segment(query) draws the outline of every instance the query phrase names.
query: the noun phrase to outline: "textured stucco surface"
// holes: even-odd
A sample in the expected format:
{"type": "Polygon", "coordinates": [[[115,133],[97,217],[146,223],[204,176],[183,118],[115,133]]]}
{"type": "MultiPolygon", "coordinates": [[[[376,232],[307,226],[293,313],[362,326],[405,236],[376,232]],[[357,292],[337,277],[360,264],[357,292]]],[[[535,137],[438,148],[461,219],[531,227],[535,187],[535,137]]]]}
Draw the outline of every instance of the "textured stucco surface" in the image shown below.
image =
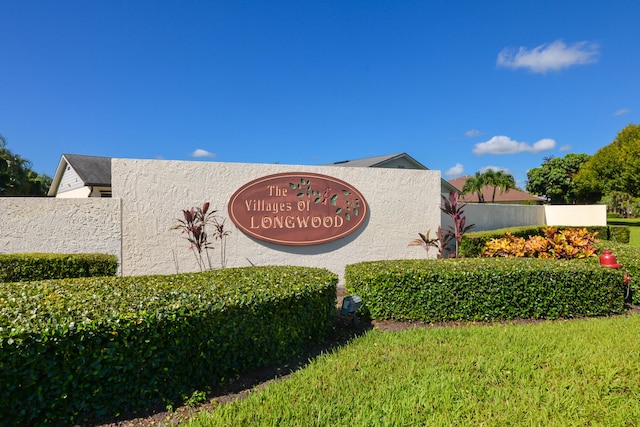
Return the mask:
{"type": "MultiPolygon", "coordinates": [[[[471,231],[493,230],[506,227],[536,225],[569,226],[606,226],[606,205],[524,205],[477,203],[468,203],[465,208],[465,214],[467,218],[467,224],[477,224],[471,231]]],[[[450,224],[449,218],[442,217],[443,225],[450,224]]]]}
{"type": "MultiPolygon", "coordinates": [[[[227,267],[257,265],[294,265],[326,268],[342,276],[346,265],[362,261],[415,258],[427,256],[422,248],[406,246],[422,232],[436,231],[441,222],[446,227],[451,220],[440,212],[440,171],[425,170],[312,166],[147,160],[112,159],[112,198],[0,198],[0,253],[50,252],[55,253],[81,253],[96,252],[118,255],[120,262],[120,273],[126,275],[163,274],[197,271],[198,266],[187,242],[178,230],[171,230],[184,210],[208,201],[226,221],[226,227],[231,233],[227,240],[227,267]],[[245,235],[228,218],[227,203],[234,192],[254,179],[282,172],[300,172],[324,174],[344,181],[361,192],[368,203],[369,216],[357,231],[339,240],[312,246],[287,246],[264,242],[245,235]]],[[[524,225],[566,225],[581,226],[606,224],[606,206],[545,206],[478,204],[468,203],[465,209],[468,224],[474,223],[477,231],[524,225]]],[[[220,241],[215,241],[211,259],[213,268],[220,268],[220,241]]]]}
{"type": "Polygon", "coordinates": [[[545,225],[545,213],[544,206],[536,205],[494,204],[483,203],[467,203],[465,209],[465,214],[467,218],[467,224],[477,224],[471,231],[483,231],[516,226],[545,225]]]}
{"type": "Polygon", "coordinates": [[[120,259],[121,234],[120,201],[113,199],[97,199],[13,198],[0,198],[0,253],[20,253],[37,252],[60,253],[103,253],[117,255],[120,259]]]}
{"type": "MultiPolygon", "coordinates": [[[[345,265],[361,261],[426,257],[422,248],[406,246],[409,242],[428,229],[436,230],[440,223],[440,171],[319,166],[295,166],[291,165],[112,159],[112,183],[113,197],[122,200],[123,259],[122,270],[124,275],[165,274],[199,270],[194,257],[179,231],[171,230],[182,210],[208,202],[224,217],[231,234],[227,239],[227,267],[256,265],[294,265],[326,268],[342,276],[345,265]],[[248,237],[228,219],[227,204],[232,194],[243,185],[259,177],[282,172],[311,172],[327,175],[343,180],[361,192],[369,205],[369,217],[356,232],[344,238],[324,244],[311,246],[288,246],[272,244],[248,237]]],[[[211,262],[215,268],[220,267],[220,242],[216,240],[211,262]]]]}
{"type": "Polygon", "coordinates": [[[604,226],[607,224],[606,205],[545,205],[545,220],[548,225],[561,226],[604,226]]]}

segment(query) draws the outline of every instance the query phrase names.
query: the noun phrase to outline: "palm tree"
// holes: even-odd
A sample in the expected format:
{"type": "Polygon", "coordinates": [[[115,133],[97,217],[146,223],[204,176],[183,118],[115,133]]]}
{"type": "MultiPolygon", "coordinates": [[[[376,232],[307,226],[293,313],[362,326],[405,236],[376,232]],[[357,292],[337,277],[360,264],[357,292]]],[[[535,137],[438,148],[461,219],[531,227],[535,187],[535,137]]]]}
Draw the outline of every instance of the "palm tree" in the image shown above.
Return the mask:
{"type": "Polygon", "coordinates": [[[465,182],[461,190],[463,195],[470,193],[473,194],[477,194],[479,203],[483,203],[485,202],[482,190],[485,184],[483,174],[476,172],[475,176],[470,176],[465,182]]]}
{"type": "Polygon", "coordinates": [[[469,177],[465,182],[463,187],[461,190],[463,195],[468,193],[477,194],[479,203],[485,203],[483,192],[484,187],[493,187],[491,203],[495,203],[495,194],[499,188],[501,193],[517,188],[514,177],[511,175],[502,171],[496,171],[492,169],[488,169],[483,172],[478,172],[473,176],[469,177]]]}
{"type": "Polygon", "coordinates": [[[485,172],[485,181],[486,185],[493,186],[493,190],[491,203],[494,203],[495,200],[496,190],[500,188],[500,194],[516,188],[515,180],[513,176],[503,171],[495,171],[490,169],[485,172]]]}

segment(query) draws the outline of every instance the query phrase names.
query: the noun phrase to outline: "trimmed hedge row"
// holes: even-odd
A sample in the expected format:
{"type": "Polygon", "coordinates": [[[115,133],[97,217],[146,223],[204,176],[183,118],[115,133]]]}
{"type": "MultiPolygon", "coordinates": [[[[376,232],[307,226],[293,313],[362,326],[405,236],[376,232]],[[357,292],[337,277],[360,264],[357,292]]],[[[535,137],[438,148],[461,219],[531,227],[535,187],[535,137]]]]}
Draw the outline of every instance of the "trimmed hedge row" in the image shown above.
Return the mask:
{"type": "MultiPolygon", "coordinates": [[[[620,269],[621,271],[626,272],[633,278],[629,283],[632,294],[632,304],[640,305],[640,249],[624,244],[608,241],[601,241],[595,244],[600,255],[603,249],[610,249],[615,256],[618,263],[622,265],[620,269]]],[[[599,258],[591,258],[590,261],[595,264],[599,263],[599,258]]]]}
{"type": "Polygon", "coordinates": [[[612,241],[612,242],[628,244],[630,241],[630,230],[629,226],[611,225],[607,226],[608,232],[608,237],[606,240],[612,241]]]}
{"type": "Polygon", "coordinates": [[[5,425],[71,424],[114,417],[125,412],[150,408],[157,404],[174,404],[183,396],[229,380],[246,370],[288,359],[326,338],[332,327],[335,310],[337,275],[323,269],[288,267],[252,267],[167,276],[109,277],[7,284],[0,287],[0,412],[5,425]]]}
{"type": "Polygon", "coordinates": [[[365,262],[347,266],[345,273],[346,287],[349,293],[357,293],[363,300],[363,308],[372,318],[380,320],[387,319],[430,322],[447,321],[490,321],[522,318],[531,319],[545,318],[549,319],[607,315],[625,312],[624,300],[625,290],[622,271],[609,269],[583,260],[566,261],[524,258],[489,258],[467,259],[437,259],[365,262]]]}
{"type": "Polygon", "coordinates": [[[63,254],[41,253],[24,253],[22,254],[0,254],[0,282],[12,282],[86,277],[107,276],[115,276],[118,264],[118,260],[115,255],[99,254],[63,254]]]}
{"type": "MultiPolygon", "coordinates": [[[[527,238],[530,236],[544,236],[543,226],[523,226],[521,227],[514,227],[485,231],[465,233],[462,238],[459,250],[460,256],[473,257],[478,257],[483,253],[486,242],[490,241],[491,239],[504,237],[505,233],[509,232],[516,237],[527,238]]],[[[573,227],[576,228],[585,228],[591,232],[598,232],[597,239],[611,241],[621,243],[629,243],[630,231],[628,226],[592,226],[590,227],[573,227]]],[[[560,230],[570,227],[554,227],[560,230]]]]}

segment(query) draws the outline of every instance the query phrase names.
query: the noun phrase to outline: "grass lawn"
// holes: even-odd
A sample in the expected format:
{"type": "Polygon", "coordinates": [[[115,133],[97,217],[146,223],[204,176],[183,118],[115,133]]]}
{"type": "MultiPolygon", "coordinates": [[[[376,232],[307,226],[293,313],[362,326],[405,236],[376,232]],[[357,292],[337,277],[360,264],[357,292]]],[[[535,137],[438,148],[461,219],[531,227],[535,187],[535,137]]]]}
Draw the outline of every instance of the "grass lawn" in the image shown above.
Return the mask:
{"type": "Polygon", "coordinates": [[[640,314],[617,317],[521,324],[478,325],[466,327],[419,328],[395,332],[371,331],[334,352],[320,356],[289,378],[273,383],[241,400],[220,406],[191,420],[187,426],[417,426],[636,426],[640,417],[640,314]]]}
{"type": "Polygon", "coordinates": [[[640,226],[632,226],[629,228],[630,232],[630,236],[629,245],[633,247],[639,247],[640,249],[640,226]]]}
{"type": "Polygon", "coordinates": [[[640,226],[640,218],[608,218],[607,220],[607,224],[610,225],[619,225],[636,226],[640,226]]]}

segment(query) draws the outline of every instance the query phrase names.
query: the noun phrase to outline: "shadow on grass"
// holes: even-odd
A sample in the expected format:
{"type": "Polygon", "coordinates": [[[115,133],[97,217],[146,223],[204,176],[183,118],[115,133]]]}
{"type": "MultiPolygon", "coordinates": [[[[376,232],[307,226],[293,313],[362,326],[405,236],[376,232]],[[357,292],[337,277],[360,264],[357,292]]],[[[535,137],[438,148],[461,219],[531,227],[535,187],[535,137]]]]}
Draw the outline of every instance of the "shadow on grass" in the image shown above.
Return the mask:
{"type": "Polygon", "coordinates": [[[362,335],[373,328],[372,322],[367,319],[357,318],[357,322],[353,322],[353,315],[337,316],[332,329],[327,340],[292,359],[285,362],[255,369],[248,371],[226,384],[212,386],[197,404],[185,405],[168,410],[164,407],[158,407],[142,412],[124,414],[116,419],[106,420],[100,420],[85,425],[105,427],[124,427],[175,426],[187,420],[198,412],[209,411],[222,404],[246,397],[253,391],[261,389],[270,382],[284,379],[308,365],[310,361],[323,354],[331,352],[347,344],[355,338],[362,335]]]}

